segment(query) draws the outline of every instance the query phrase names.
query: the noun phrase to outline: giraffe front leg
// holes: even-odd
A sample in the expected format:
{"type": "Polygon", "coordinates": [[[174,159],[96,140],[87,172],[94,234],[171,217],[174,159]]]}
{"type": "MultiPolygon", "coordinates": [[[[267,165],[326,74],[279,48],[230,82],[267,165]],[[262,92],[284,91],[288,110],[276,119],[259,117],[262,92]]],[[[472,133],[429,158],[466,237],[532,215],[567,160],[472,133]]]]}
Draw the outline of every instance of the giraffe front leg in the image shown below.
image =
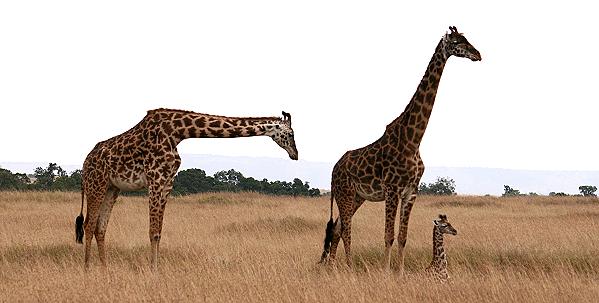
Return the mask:
{"type": "Polygon", "coordinates": [[[151,266],[153,271],[157,271],[158,267],[159,251],[159,246],[161,235],[162,226],[164,211],[166,203],[166,198],[156,198],[154,199],[150,198],[150,223],[149,234],[151,245],[151,266]]]}
{"type": "Polygon", "coordinates": [[[416,198],[416,194],[410,193],[407,198],[402,199],[400,214],[400,219],[398,237],[398,253],[399,267],[400,273],[404,273],[404,263],[405,253],[404,251],[407,240],[408,227],[409,219],[411,213],[412,207],[414,203],[416,198]]]}
{"type": "Polygon", "coordinates": [[[391,256],[391,251],[395,236],[394,232],[395,222],[397,212],[397,208],[399,201],[398,197],[397,188],[393,187],[386,187],[385,191],[385,253],[383,263],[384,270],[390,270],[391,256]]]}
{"type": "Polygon", "coordinates": [[[150,186],[150,192],[149,215],[150,219],[149,234],[151,245],[151,262],[152,270],[156,272],[158,268],[159,250],[159,245],[160,243],[164,212],[168,196],[172,190],[173,180],[174,176],[168,179],[164,184],[154,184],[150,186]]]}

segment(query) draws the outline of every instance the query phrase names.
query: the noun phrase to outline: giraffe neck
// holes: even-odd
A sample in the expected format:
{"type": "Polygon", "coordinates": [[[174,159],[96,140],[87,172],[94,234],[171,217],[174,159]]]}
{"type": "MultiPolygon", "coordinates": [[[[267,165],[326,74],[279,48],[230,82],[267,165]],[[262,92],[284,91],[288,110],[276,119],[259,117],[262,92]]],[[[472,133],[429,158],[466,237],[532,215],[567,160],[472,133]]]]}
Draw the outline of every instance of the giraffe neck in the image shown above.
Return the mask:
{"type": "Polygon", "coordinates": [[[281,126],[279,125],[283,123],[281,119],[276,117],[265,117],[245,118],[217,116],[178,110],[159,109],[148,112],[148,116],[152,116],[159,123],[159,127],[166,135],[174,140],[176,144],[185,139],[192,138],[233,138],[237,137],[270,136],[281,126]]]}
{"type": "Polygon", "coordinates": [[[439,228],[435,226],[433,230],[433,259],[431,263],[431,267],[437,270],[442,270],[446,269],[447,265],[447,260],[444,248],[443,241],[443,234],[439,228]]]}
{"type": "Polygon", "coordinates": [[[398,131],[401,138],[400,142],[405,143],[411,150],[417,150],[424,134],[432,111],[436,96],[441,76],[448,58],[443,48],[444,44],[442,39],[437,46],[424,75],[414,95],[402,114],[389,126],[399,126],[390,128],[398,131]]]}

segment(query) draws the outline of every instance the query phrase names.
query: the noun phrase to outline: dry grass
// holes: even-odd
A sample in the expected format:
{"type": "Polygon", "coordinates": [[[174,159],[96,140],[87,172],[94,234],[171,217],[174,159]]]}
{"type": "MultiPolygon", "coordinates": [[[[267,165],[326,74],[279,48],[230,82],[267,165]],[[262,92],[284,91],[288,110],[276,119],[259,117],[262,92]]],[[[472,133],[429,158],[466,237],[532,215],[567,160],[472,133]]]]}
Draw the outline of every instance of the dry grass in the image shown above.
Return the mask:
{"type": "MultiPolygon", "coordinates": [[[[207,194],[171,199],[167,207],[161,245],[160,271],[157,275],[149,271],[148,207],[146,199],[135,197],[119,198],[113,212],[107,236],[109,267],[105,272],[99,266],[95,245],[93,257],[94,264],[89,272],[83,272],[83,247],[74,243],[74,219],[79,209],[79,193],[27,193],[1,192],[0,197],[0,302],[31,301],[186,301],[335,302],[346,301],[359,302],[402,301],[495,302],[523,301],[530,302],[596,302],[599,290],[599,200],[564,197],[535,197],[505,199],[490,197],[419,197],[411,219],[406,261],[406,275],[400,276],[396,270],[388,273],[381,270],[384,208],[382,203],[366,203],[357,213],[353,222],[354,269],[318,265],[329,205],[327,198],[314,199],[273,197],[256,194],[207,194]],[[451,280],[443,285],[421,274],[431,258],[432,219],[440,212],[446,213],[459,232],[458,236],[447,238],[451,280]]],[[[339,257],[343,264],[344,255],[340,246],[339,257]]]]}

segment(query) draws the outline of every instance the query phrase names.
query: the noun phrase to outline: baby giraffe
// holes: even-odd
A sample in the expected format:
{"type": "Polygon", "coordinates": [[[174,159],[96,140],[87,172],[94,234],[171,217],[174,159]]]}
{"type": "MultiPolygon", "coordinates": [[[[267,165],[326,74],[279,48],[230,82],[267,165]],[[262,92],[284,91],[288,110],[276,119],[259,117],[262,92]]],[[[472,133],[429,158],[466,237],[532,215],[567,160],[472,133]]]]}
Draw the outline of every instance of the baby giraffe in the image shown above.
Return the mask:
{"type": "Polygon", "coordinates": [[[440,214],[438,219],[433,220],[434,225],[433,230],[433,258],[430,265],[426,269],[426,271],[435,277],[444,282],[448,279],[447,264],[447,259],[443,243],[443,234],[457,235],[457,230],[453,228],[447,220],[447,216],[443,214],[440,214]]]}

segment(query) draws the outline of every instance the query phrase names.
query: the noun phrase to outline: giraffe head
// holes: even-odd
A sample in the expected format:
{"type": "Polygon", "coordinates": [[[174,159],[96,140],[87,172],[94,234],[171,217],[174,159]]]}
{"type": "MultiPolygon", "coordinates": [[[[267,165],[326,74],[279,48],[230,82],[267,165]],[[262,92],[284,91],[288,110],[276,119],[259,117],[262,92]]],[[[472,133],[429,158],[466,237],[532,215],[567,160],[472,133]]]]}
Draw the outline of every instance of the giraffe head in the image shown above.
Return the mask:
{"type": "Polygon", "coordinates": [[[442,234],[446,234],[457,235],[457,230],[454,228],[452,226],[447,220],[447,216],[443,214],[440,214],[438,219],[434,220],[433,221],[435,227],[439,229],[442,234]]]}
{"type": "Polygon", "coordinates": [[[450,32],[446,34],[443,38],[443,47],[445,51],[447,58],[453,55],[459,57],[463,57],[471,59],[473,61],[481,61],[481,56],[478,50],[475,49],[462,34],[458,32],[456,26],[449,26],[450,32]]]}
{"type": "Polygon", "coordinates": [[[291,114],[282,111],[283,119],[277,124],[275,126],[268,134],[276,143],[288,153],[289,157],[293,160],[298,160],[298,153],[295,142],[294,137],[294,132],[291,126],[291,114]]]}

